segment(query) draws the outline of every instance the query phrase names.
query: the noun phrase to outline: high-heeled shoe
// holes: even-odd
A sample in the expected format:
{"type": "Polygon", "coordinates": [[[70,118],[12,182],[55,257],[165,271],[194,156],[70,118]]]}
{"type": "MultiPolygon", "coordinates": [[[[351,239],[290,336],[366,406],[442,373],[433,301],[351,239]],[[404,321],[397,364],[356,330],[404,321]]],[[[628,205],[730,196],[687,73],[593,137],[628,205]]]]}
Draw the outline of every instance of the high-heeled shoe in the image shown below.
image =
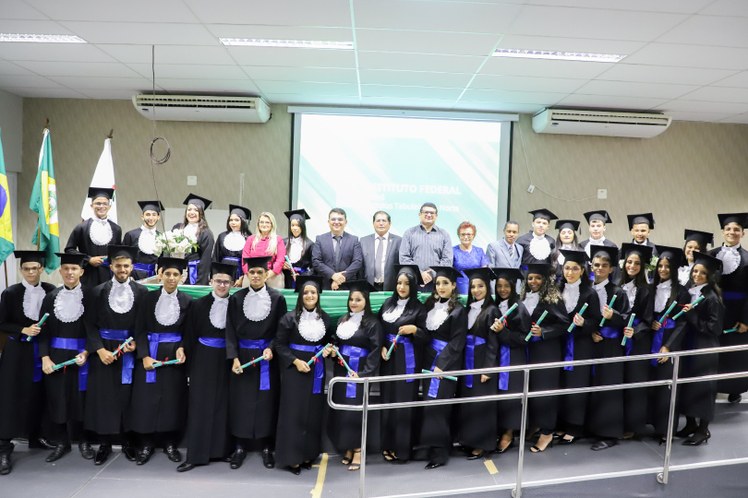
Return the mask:
{"type": "Polygon", "coordinates": [[[353,457],[353,452],[349,450],[350,451],[347,451],[343,458],[341,460],[341,464],[346,465],[350,465],[353,457]]]}
{"type": "Polygon", "coordinates": [[[472,452],[467,456],[467,460],[476,460],[484,457],[485,452],[482,450],[481,450],[477,453],[472,453],[472,452]]]}
{"type": "Polygon", "coordinates": [[[692,446],[698,446],[704,443],[706,443],[711,436],[710,431],[707,430],[706,432],[698,432],[700,431],[695,432],[693,436],[683,442],[683,445],[692,446]]]}
{"type": "Polygon", "coordinates": [[[350,465],[348,467],[348,471],[356,471],[360,470],[361,466],[361,450],[354,450],[352,456],[350,465]],[[356,457],[358,454],[358,462],[356,462],[356,457]]]}
{"type": "Polygon", "coordinates": [[[510,443],[502,449],[501,446],[497,447],[496,453],[498,454],[502,454],[513,448],[515,444],[514,439],[512,439],[510,443]]]}
{"type": "MultiPolygon", "coordinates": [[[[533,453],[539,453],[543,452],[548,449],[548,448],[553,446],[554,442],[553,438],[551,437],[550,436],[549,441],[546,445],[546,446],[541,449],[537,444],[530,447],[530,451],[533,453]]],[[[537,442],[539,443],[541,438],[544,438],[542,434],[537,442]]]]}
{"type": "Polygon", "coordinates": [[[569,434],[565,434],[564,437],[561,438],[555,441],[557,445],[570,445],[575,444],[578,438],[569,434]]]}
{"type": "Polygon", "coordinates": [[[674,436],[680,438],[684,438],[692,436],[696,431],[699,427],[696,425],[691,425],[687,424],[684,428],[678,431],[674,434],[674,436]]]}

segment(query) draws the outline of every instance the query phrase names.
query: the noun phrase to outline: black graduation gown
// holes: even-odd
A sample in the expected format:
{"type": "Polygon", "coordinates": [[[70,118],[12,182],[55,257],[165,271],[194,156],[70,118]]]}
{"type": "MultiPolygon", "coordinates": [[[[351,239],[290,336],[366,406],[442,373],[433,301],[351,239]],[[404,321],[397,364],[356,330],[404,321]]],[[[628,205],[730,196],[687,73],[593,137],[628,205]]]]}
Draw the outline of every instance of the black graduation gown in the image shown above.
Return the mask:
{"type": "MultiPolygon", "coordinates": [[[[192,252],[185,255],[185,258],[188,262],[193,261],[199,261],[197,268],[197,280],[191,285],[209,285],[210,273],[214,244],[214,237],[212,232],[209,228],[205,228],[198,233],[197,238],[198,247],[196,252],[192,252]]],[[[183,229],[185,224],[179,223],[174,225],[172,229],[183,229]]],[[[190,284],[189,275],[189,267],[188,269],[188,279],[186,283],[190,284]]]]}
{"type": "Polygon", "coordinates": [[[210,321],[210,311],[215,299],[212,292],[191,303],[188,311],[184,329],[185,343],[185,353],[188,359],[189,387],[187,422],[185,437],[187,452],[186,461],[193,464],[208,464],[211,458],[223,458],[230,453],[230,437],[228,425],[228,378],[231,366],[226,357],[226,347],[214,347],[202,343],[201,338],[225,340],[225,328],[216,328],[210,321]]]}
{"type": "Polygon", "coordinates": [[[100,246],[93,243],[90,238],[89,234],[90,226],[94,221],[90,219],[79,223],[71,232],[64,250],[65,253],[74,254],[82,254],[88,256],[83,262],[84,275],[81,278],[81,282],[85,288],[91,289],[111,278],[111,273],[108,265],[102,265],[95,267],[88,265],[88,257],[95,256],[107,256],[108,252],[108,245],[117,245],[121,244],[122,238],[122,230],[120,226],[110,220],[107,220],[112,230],[112,238],[107,245],[100,246]]]}
{"type": "MultiPolygon", "coordinates": [[[[415,298],[410,298],[401,316],[391,323],[381,318],[384,312],[397,303],[397,297],[387,299],[380,309],[379,317],[383,327],[384,337],[383,347],[390,348],[392,340],[402,325],[415,325],[417,329],[414,335],[401,336],[391,354],[390,359],[381,363],[380,373],[384,376],[406,374],[407,351],[412,350],[414,363],[413,373],[420,373],[423,365],[423,349],[426,337],[424,332],[426,312],[422,303],[415,298]],[[408,340],[410,344],[403,342],[408,340]]],[[[398,458],[409,461],[418,428],[417,411],[411,407],[381,411],[381,446],[383,450],[394,451],[398,458]]],[[[386,382],[380,384],[380,398],[382,403],[392,403],[418,400],[419,381],[411,381],[386,382]]]]}
{"type": "MultiPolygon", "coordinates": [[[[38,348],[38,337],[29,342],[22,340],[27,337],[21,333],[22,329],[39,321],[26,317],[23,310],[23,302],[25,291],[23,284],[19,283],[5,289],[0,298],[0,331],[6,333],[9,338],[0,357],[0,431],[0,440],[9,439],[22,436],[35,436],[38,430],[44,406],[41,360],[33,355],[38,348]]],[[[39,284],[47,294],[55,289],[54,285],[43,282],[39,284]]]]}
{"type": "MultiPolygon", "coordinates": [[[[670,397],[671,391],[669,386],[657,386],[648,389],[648,405],[650,421],[654,428],[657,435],[664,436],[667,430],[669,414],[670,397]]],[[[667,347],[670,352],[682,350],[683,333],[686,325],[686,320],[681,316],[676,322],[669,318],[661,329],[662,346],[667,347]]],[[[671,379],[673,372],[673,360],[660,364],[654,360],[650,360],[650,380],[660,380],[671,379]]],[[[670,318],[681,310],[683,305],[690,303],[690,296],[684,287],[678,284],[672,284],[677,286],[675,293],[675,299],[678,304],[671,313],[670,318]]],[[[648,313],[652,318],[652,322],[660,319],[673,301],[669,298],[663,309],[658,312],[654,311],[654,302],[656,294],[654,285],[650,293],[648,307],[652,310],[648,313]]],[[[659,333],[652,330],[650,334],[652,341],[650,352],[659,352],[659,333]]]]}
{"type": "MultiPolygon", "coordinates": [[[[152,383],[145,382],[148,378],[141,359],[151,355],[148,334],[173,332],[182,334],[185,326],[184,322],[192,300],[190,296],[177,290],[177,297],[180,308],[179,318],[175,324],[168,326],[160,325],[155,316],[155,307],[163,289],[156,289],[147,293],[143,299],[136,323],[135,338],[137,344],[135,368],[133,374],[133,385],[129,416],[131,430],[140,434],[162,433],[182,430],[184,426],[187,401],[187,384],[185,366],[177,364],[164,366],[156,369],[156,381],[152,383]]],[[[183,345],[184,335],[181,342],[159,343],[155,360],[161,361],[176,359],[176,350],[183,345]]]]}
{"type": "MultiPolygon", "coordinates": [[[[380,321],[374,315],[363,321],[352,337],[342,340],[336,333],[332,338],[332,342],[343,352],[343,357],[350,367],[358,373],[359,377],[370,377],[376,374],[379,367],[383,342],[383,330],[380,321]],[[363,355],[357,358],[357,367],[354,366],[356,360],[352,361],[351,357],[346,351],[363,355]],[[349,350],[345,347],[360,348],[366,351],[349,350]]],[[[327,433],[336,449],[340,452],[361,447],[361,428],[362,416],[360,412],[350,411],[332,410],[329,415],[327,433]]],[[[346,384],[336,384],[333,391],[333,400],[338,404],[361,405],[363,401],[363,384],[351,384],[351,388],[346,384]]],[[[334,376],[339,377],[347,377],[347,370],[338,360],[333,358],[334,366],[334,376]]]]}
{"type": "MultiPolygon", "coordinates": [[[[139,239],[143,228],[139,227],[125,233],[121,244],[132,247],[139,247],[139,239]]],[[[150,264],[156,264],[159,257],[153,254],[146,254],[138,249],[136,260],[132,263],[150,264]]],[[[137,280],[143,279],[149,277],[145,271],[134,269],[131,276],[137,280]]],[[[158,230],[156,233],[159,234],[158,230]]]]}
{"type": "Polygon", "coordinates": [[[544,235],[545,239],[550,243],[550,252],[548,257],[542,260],[534,257],[530,252],[530,243],[534,236],[533,232],[529,232],[517,237],[516,243],[523,247],[522,263],[523,267],[529,264],[540,263],[551,263],[551,255],[555,247],[555,240],[548,235],[544,235]]]}
{"type": "MultiPolygon", "coordinates": [[[[588,306],[583,315],[585,321],[583,326],[577,327],[570,333],[565,329],[561,339],[561,356],[565,361],[593,359],[594,355],[594,344],[592,340],[592,333],[597,330],[601,318],[598,294],[590,286],[583,283],[580,286],[580,295],[575,307],[567,316],[569,326],[573,322],[573,318],[586,302],[588,306]]],[[[570,434],[577,428],[584,426],[588,407],[589,393],[581,393],[577,394],[565,395],[560,399],[559,420],[571,426],[566,428],[570,434]]],[[[561,384],[563,388],[590,387],[592,366],[563,367],[561,377],[561,384]]],[[[582,434],[571,434],[576,436],[582,434]]]]}
{"type": "MultiPolygon", "coordinates": [[[[430,370],[438,368],[446,372],[452,370],[458,370],[462,368],[467,329],[467,312],[461,304],[457,304],[448,317],[436,330],[422,329],[421,333],[425,334],[430,342],[424,347],[424,368],[430,370]],[[435,340],[447,343],[439,354],[432,346],[435,340]]],[[[445,463],[449,453],[445,449],[451,447],[450,419],[452,412],[452,406],[448,405],[441,406],[424,406],[423,411],[423,417],[420,434],[420,444],[433,449],[437,449],[436,454],[432,451],[430,459],[438,463],[445,463]]],[[[458,383],[451,380],[434,378],[423,380],[421,387],[424,400],[433,399],[449,399],[455,396],[458,383]]]]}
{"type": "MultiPolygon", "coordinates": [[[[302,268],[309,272],[312,267],[312,247],[314,243],[311,239],[305,237],[303,244],[303,248],[300,259],[296,262],[292,262],[292,265],[296,268],[302,268]]],[[[294,288],[294,280],[290,271],[284,269],[283,271],[285,284],[285,288],[294,288]]],[[[286,248],[287,254],[290,258],[290,237],[284,238],[284,243],[286,248]]]]}
{"type": "MultiPolygon", "coordinates": [[[[489,451],[495,449],[497,430],[497,402],[458,404],[459,424],[459,440],[462,445],[471,448],[481,449],[489,451]]],[[[491,368],[497,366],[497,355],[499,347],[498,335],[489,328],[501,315],[496,305],[492,303],[482,310],[477,317],[472,328],[467,330],[468,337],[472,336],[479,339],[474,339],[474,351],[472,365],[468,365],[469,341],[466,341],[465,354],[465,360],[461,368],[468,369],[491,368]],[[481,340],[486,342],[478,344],[481,340]]],[[[468,397],[497,394],[497,376],[493,374],[486,383],[481,383],[481,375],[464,376],[460,378],[459,391],[460,397],[468,397]],[[472,384],[468,388],[468,378],[472,384]]]]}
{"type": "MultiPolygon", "coordinates": [[[[685,314],[686,325],[683,345],[685,349],[705,349],[719,346],[719,340],[722,333],[725,308],[721,300],[714,290],[708,285],[701,289],[705,299],[694,309],[685,314]]],[[[685,416],[696,417],[705,421],[713,421],[717,386],[716,380],[679,385],[679,412],[685,416]]],[[[682,358],[681,378],[694,377],[712,374],[716,374],[718,370],[718,354],[708,354],[682,358]]]]}
{"type": "MultiPolygon", "coordinates": [[[[634,336],[626,341],[623,352],[626,356],[650,354],[652,346],[652,331],[651,326],[653,308],[649,306],[651,289],[649,285],[645,285],[637,288],[637,290],[633,305],[628,312],[636,314],[632,327],[634,331],[634,336]]],[[[648,416],[648,393],[646,388],[624,390],[624,431],[641,434],[646,428],[648,416]]],[[[624,379],[626,383],[643,382],[650,380],[651,369],[649,360],[624,363],[624,379]]]]}
{"type": "MultiPolygon", "coordinates": [[[[514,366],[527,364],[527,344],[524,339],[530,328],[530,316],[523,304],[518,301],[518,308],[509,316],[503,329],[496,334],[499,342],[496,366],[514,366]],[[508,349],[509,365],[502,365],[502,356],[507,354],[508,349]]],[[[520,428],[522,411],[522,399],[517,399],[499,401],[497,406],[498,416],[498,428],[503,431],[520,428]]],[[[506,389],[502,389],[502,373],[497,377],[497,381],[494,387],[499,389],[494,393],[503,394],[522,392],[524,375],[522,371],[503,374],[507,378],[506,389]]],[[[507,310],[513,304],[509,303],[507,310]]]]}
{"type": "MultiPolygon", "coordinates": [[[[725,309],[724,322],[724,329],[734,328],[737,321],[748,325],[748,251],[740,247],[739,252],[741,259],[739,267],[732,273],[728,275],[721,275],[720,284],[725,309]]],[[[719,373],[726,373],[744,371],[748,363],[748,350],[728,353],[719,354],[719,373]]],[[[748,391],[748,377],[733,379],[726,379],[718,381],[718,392],[733,394],[740,394],[748,391]]],[[[721,346],[731,346],[748,344],[748,333],[734,333],[722,334],[719,341],[721,346]]],[[[722,247],[711,250],[710,254],[716,257],[722,247]]]]}
{"type": "Polygon", "coordinates": [[[219,263],[230,262],[228,263],[235,262],[237,265],[237,271],[235,277],[238,279],[242,274],[242,250],[234,251],[227,249],[224,244],[225,238],[231,232],[225,231],[219,234],[216,240],[213,251],[212,260],[219,263]],[[233,259],[224,261],[227,258],[237,258],[233,259]]]}
{"type": "MultiPolygon", "coordinates": [[[[279,372],[282,364],[282,359],[275,355],[272,361],[259,363],[245,369],[241,376],[231,373],[228,378],[229,396],[229,425],[231,434],[236,437],[246,439],[257,439],[275,436],[277,420],[279,396],[281,389],[279,372]],[[261,376],[264,363],[269,370],[269,389],[261,390],[261,376]]],[[[268,346],[275,351],[274,344],[280,320],[287,312],[287,305],[284,297],[276,290],[266,286],[271,302],[271,310],[269,315],[261,321],[248,320],[243,310],[244,299],[249,292],[249,288],[241,289],[229,298],[226,332],[227,347],[226,356],[230,361],[237,357],[243,365],[262,355],[262,349],[240,348],[240,341],[268,341],[268,346]]]]}
{"type": "MultiPolygon", "coordinates": [[[[88,362],[82,368],[72,364],[45,376],[44,381],[47,411],[50,421],[56,424],[63,424],[69,422],[83,422],[86,392],[79,389],[86,387],[79,385],[79,372],[88,370],[88,362]]],[[[85,340],[87,339],[84,321],[85,314],[73,322],[67,323],[60,321],[56,316],[54,310],[55,298],[64,287],[60,287],[48,293],[43,302],[40,314],[49,313],[49,317],[42,327],[42,331],[39,335],[39,349],[40,357],[48,356],[56,364],[68,361],[80,353],[76,350],[58,349],[51,344],[54,338],[85,340]]],[[[90,290],[83,288],[83,302],[84,310],[90,306],[90,290]]]]}
{"type": "MultiPolygon", "coordinates": [[[[590,433],[603,438],[622,438],[624,431],[624,395],[622,390],[614,391],[596,391],[591,393],[589,398],[588,427],[590,433]]],[[[627,323],[629,315],[629,307],[627,295],[620,287],[611,282],[605,285],[606,295],[606,305],[612,299],[613,295],[618,296],[613,306],[613,315],[611,319],[606,321],[603,327],[607,327],[614,335],[611,339],[603,336],[603,340],[593,344],[594,358],[613,358],[623,356],[624,350],[621,345],[623,329],[627,323]]],[[[624,377],[624,368],[623,363],[609,363],[595,366],[592,371],[592,385],[597,386],[623,383],[624,377]]]]}
{"type": "Polygon", "coordinates": [[[321,355],[316,361],[322,363],[322,377],[320,393],[313,393],[315,377],[315,362],[308,373],[300,373],[292,362],[297,358],[303,361],[309,361],[316,353],[291,349],[291,344],[324,347],[331,339],[331,326],[329,317],[325,312],[320,310],[319,315],[324,322],[326,331],[324,336],[316,342],[309,342],[300,335],[294,310],[281,317],[276,337],[275,348],[281,368],[282,384],[278,418],[276,445],[276,463],[281,467],[297,465],[309,461],[313,461],[320,455],[322,448],[321,438],[326,399],[324,392],[325,381],[324,374],[324,361],[321,355]]]}
{"type": "MultiPolygon", "coordinates": [[[[89,348],[89,375],[84,424],[85,429],[103,435],[119,435],[123,427],[125,431],[129,430],[126,417],[129,407],[132,388],[132,370],[130,370],[130,384],[123,381],[123,369],[126,365],[126,357],[122,354],[110,366],[102,363],[97,353],[101,347],[113,353],[123,341],[102,338],[100,329],[126,330],[126,337],[135,337],[135,327],[139,307],[148,291],[145,287],[132,281],[128,282],[134,296],[133,306],[129,312],[122,314],[112,311],[108,301],[113,284],[112,279],[96,287],[91,293],[91,306],[87,307],[84,317],[89,348]]],[[[130,354],[134,365],[136,361],[134,352],[130,354]]]]}

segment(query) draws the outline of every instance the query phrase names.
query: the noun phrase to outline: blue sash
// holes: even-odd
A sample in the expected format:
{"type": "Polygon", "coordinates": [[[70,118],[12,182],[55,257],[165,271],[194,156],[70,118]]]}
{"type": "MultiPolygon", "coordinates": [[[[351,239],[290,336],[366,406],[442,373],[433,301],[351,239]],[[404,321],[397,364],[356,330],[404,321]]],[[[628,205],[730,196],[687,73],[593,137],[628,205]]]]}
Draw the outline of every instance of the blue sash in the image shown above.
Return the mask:
{"type": "MultiPolygon", "coordinates": [[[[510,358],[511,348],[506,345],[501,345],[500,348],[499,366],[503,367],[510,366],[510,358]]],[[[509,378],[509,372],[500,372],[498,379],[498,389],[504,391],[508,390],[509,378]]]]}
{"type": "Polygon", "coordinates": [[[190,285],[195,285],[198,279],[198,267],[200,263],[200,259],[188,260],[188,280],[190,285]]]}
{"type": "MultiPolygon", "coordinates": [[[[400,335],[397,339],[397,344],[402,344],[405,356],[405,370],[406,374],[411,374],[415,373],[415,357],[413,344],[410,338],[400,335]]],[[[395,341],[396,335],[392,334],[388,334],[386,339],[390,342],[395,341]]],[[[414,381],[414,379],[408,379],[405,383],[410,383],[414,381]]]]}
{"type": "Polygon", "coordinates": [[[229,256],[225,256],[227,257],[223,257],[221,262],[224,263],[231,262],[236,263],[237,268],[235,274],[235,279],[239,278],[243,275],[243,271],[241,262],[241,258],[237,257],[229,256]]]}
{"type": "Polygon", "coordinates": [[[156,273],[156,264],[137,263],[133,263],[133,269],[139,271],[146,273],[147,277],[153,277],[156,273]]]}
{"type": "Polygon", "coordinates": [[[33,376],[33,382],[36,383],[40,382],[42,379],[42,365],[41,358],[39,354],[38,342],[35,339],[36,336],[22,336],[18,339],[11,335],[8,335],[9,339],[22,343],[28,343],[30,342],[33,346],[34,367],[33,376]],[[30,341],[25,339],[26,338],[30,339],[30,341]]]}
{"type": "MultiPolygon", "coordinates": [[[[370,352],[367,349],[348,345],[343,345],[339,350],[343,355],[348,356],[348,364],[352,370],[358,373],[360,360],[362,358],[366,358],[370,352]]],[[[350,382],[346,384],[346,398],[356,398],[356,390],[357,384],[350,382]]]]}
{"type": "MultiPolygon", "coordinates": [[[[267,340],[253,340],[239,339],[239,347],[242,349],[254,349],[259,350],[261,355],[263,350],[269,347],[271,341],[267,340]]],[[[269,362],[263,360],[260,364],[260,391],[266,391],[270,389],[270,367],[269,362]]]]}
{"type": "MultiPolygon", "coordinates": [[[[54,337],[50,338],[50,348],[75,351],[79,353],[85,351],[86,339],[54,337]]],[[[78,367],[78,380],[79,384],[78,389],[81,393],[87,391],[88,361],[82,366],[78,367]]]]}
{"type": "MultiPolygon", "coordinates": [[[[574,355],[575,341],[573,333],[569,333],[571,334],[567,334],[566,341],[565,350],[564,361],[574,361],[574,355]]],[[[562,369],[565,371],[573,371],[575,367],[571,366],[566,366],[562,369]]]]}
{"type": "MultiPolygon", "coordinates": [[[[663,326],[659,330],[654,332],[653,337],[652,344],[650,352],[654,354],[659,352],[663,344],[665,330],[670,330],[674,329],[676,325],[674,320],[667,318],[663,326]]],[[[651,365],[655,367],[659,365],[657,357],[654,359],[650,360],[651,365]]]]}
{"type": "MultiPolygon", "coordinates": [[[[319,358],[315,358],[314,363],[314,374],[313,393],[318,394],[322,392],[322,382],[324,378],[325,369],[324,364],[319,358]]],[[[324,345],[303,345],[292,343],[288,344],[291,349],[305,352],[309,352],[315,354],[323,349],[324,345]]]]}
{"type": "Polygon", "coordinates": [[[744,292],[736,291],[725,291],[722,296],[724,301],[739,301],[748,298],[748,293],[744,292]]]}
{"type": "MultiPolygon", "coordinates": [[[[295,267],[294,265],[293,269],[294,271],[297,275],[302,275],[308,272],[310,270],[306,268],[295,267]]],[[[291,288],[294,289],[296,288],[296,280],[292,278],[291,284],[291,288]]]]}
{"type": "MultiPolygon", "coordinates": [[[[633,350],[634,341],[634,337],[632,336],[633,337],[627,339],[626,341],[625,348],[625,356],[630,356],[630,355],[633,350]]],[[[632,328],[634,328],[642,322],[637,318],[635,318],[632,324],[632,328]]]]}
{"type": "MultiPolygon", "coordinates": [[[[129,385],[132,384],[132,373],[134,366],[134,355],[132,352],[126,353],[123,352],[122,359],[121,384],[125,384],[129,385]]],[[[117,341],[121,343],[125,341],[129,336],[129,330],[100,329],[100,335],[102,339],[117,341]]]]}
{"type": "MultiPolygon", "coordinates": [[[[448,344],[446,341],[442,341],[437,339],[432,339],[430,346],[436,353],[434,360],[432,364],[431,369],[433,371],[436,365],[436,363],[442,351],[448,344]]],[[[435,377],[430,379],[430,383],[428,393],[428,397],[433,398],[437,397],[440,384],[440,379],[435,377]]]]}
{"type": "Polygon", "coordinates": [[[607,326],[603,326],[599,331],[600,335],[608,339],[617,339],[622,336],[622,331],[612,327],[607,326]]]}
{"type": "MultiPolygon", "coordinates": [[[[182,334],[178,332],[168,332],[154,333],[152,332],[147,334],[149,345],[149,356],[155,360],[157,360],[158,345],[161,343],[174,343],[182,341],[182,334]]],[[[156,369],[146,370],[146,383],[156,383],[156,369]]]]}
{"type": "Polygon", "coordinates": [[[226,341],[224,338],[204,337],[199,337],[198,339],[199,343],[205,346],[218,349],[225,349],[226,345],[226,341]]]}
{"type": "MultiPolygon", "coordinates": [[[[474,362],[475,358],[475,347],[485,344],[487,342],[481,337],[469,334],[466,336],[465,357],[465,367],[467,370],[471,370],[475,368],[474,362]]],[[[473,375],[464,376],[466,387],[471,388],[473,387],[473,375]]]]}

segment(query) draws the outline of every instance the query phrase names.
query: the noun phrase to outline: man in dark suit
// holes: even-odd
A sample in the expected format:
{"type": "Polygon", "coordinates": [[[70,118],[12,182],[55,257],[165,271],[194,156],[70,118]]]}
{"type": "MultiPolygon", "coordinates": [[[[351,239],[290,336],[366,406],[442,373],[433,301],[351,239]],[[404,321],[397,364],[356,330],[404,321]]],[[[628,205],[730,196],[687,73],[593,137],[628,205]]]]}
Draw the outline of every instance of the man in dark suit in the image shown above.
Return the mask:
{"type": "Polygon", "coordinates": [[[317,236],[312,251],[312,263],[315,274],[322,276],[324,289],[338,290],[340,285],[347,280],[355,279],[362,266],[363,260],[361,246],[357,237],[345,232],[345,228],[347,224],[346,212],[340,208],[332,208],[328,215],[329,233],[317,236]]]}
{"type": "Polygon", "coordinates": [[[373,224],[375,232],[360,239],[361,248],[363,256],[363,277],[378,291],[387,291],[394,290],[396,285],[396,275],[395,266],[399,264],[399,253],[401,237],[390,233],[391,223],[391,216],[386,211],[377,211],[373,217],[373,224]]]}

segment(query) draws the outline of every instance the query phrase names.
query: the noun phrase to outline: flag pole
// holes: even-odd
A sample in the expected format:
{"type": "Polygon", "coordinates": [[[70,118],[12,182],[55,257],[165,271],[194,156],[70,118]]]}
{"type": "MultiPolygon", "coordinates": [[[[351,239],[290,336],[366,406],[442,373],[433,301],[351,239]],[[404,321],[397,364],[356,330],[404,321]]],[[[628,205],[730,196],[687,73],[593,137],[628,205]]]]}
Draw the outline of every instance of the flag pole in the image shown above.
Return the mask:
{"type": "Polygon", "coordinates": [[[110,129],[110,131],[108,135],[107,134],[107,138],[112,139],[113,137],[113,129],[110,129]]]}

